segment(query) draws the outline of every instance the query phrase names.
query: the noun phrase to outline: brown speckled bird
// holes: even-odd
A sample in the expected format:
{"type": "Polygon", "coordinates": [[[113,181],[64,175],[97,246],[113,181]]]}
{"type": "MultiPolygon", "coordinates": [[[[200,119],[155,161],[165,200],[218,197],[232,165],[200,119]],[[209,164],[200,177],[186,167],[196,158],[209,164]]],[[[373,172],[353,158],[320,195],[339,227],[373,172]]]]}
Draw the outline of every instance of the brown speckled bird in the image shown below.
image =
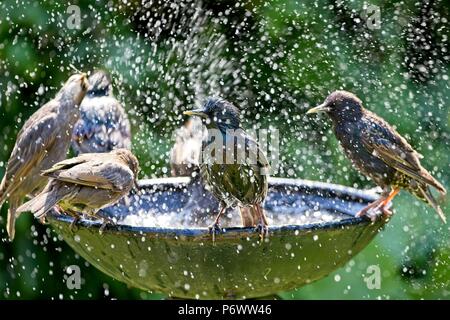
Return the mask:
{"type": "Polygon", "coordinates": [[[26,196],[33,194],[41,190],[47,182],[47,178],[40,175],[41,171],[49,168],[54,164],[66,158],[71,139],[71,132],[79,114],[79,106],[86,93],[88,82],[85,74],[76,74],[71,76],[54,98],[39,109],[27,120],[18,134],[16,142],[6,167],[6,171],[0,186],[0,207],[8,198],[9,206],[7,224],[7,231],[11,240],[14,238],[16,211],[26,196]]]}
{"type": "Polygon", "coordinates": [[[441,195],[446,195],[446,190],[426,169],[421,166],[419,159],[422,158],[400,134],[383,119],[363,107],[361,100],[352,93],[344,91],[335,91],[327,97],[324,103],[317,107],[310,109],[307,113],[325,112],[332,120],[335,135],[340,142],[346,154],[357,168],[383,189],[381,197],[359,212],[358,216],[364,215],[381,210],[383,214],[390,216],[391,214],[387,207],[389,203],[401,189],[405,189],[433,207],[445,223],[446,219],[440,207],[431,192],[430,186],[435,188],[441,195]]]}
{"type": "Polygon", "coordinates": [[[93,153],[108,152],[117,148],[122,148],[131,149],[131,134],[130,123],[124,109],[118,100],[113,96],[111,80],[109,75],[103,71],[97,71],[89,77],[89,87],[87,93],[80,106],[80,118],[74,127],[72,140],[72,148],[77,155],[83,153],[93,153]]]}
{"type": "Polygon", "coordinates": [[[43,175],[50,178],[48,184],[40,194],[18,208],[18,212],[30,211],[38,218],[42,218],[56,204],[67,213],[78,219],[81,212],[91,216],[96,216],[98,210],[117,202],[135,186],[139,167],[138,159],[127,149],[116,149],[108,153],[89,153],[59,162],[49,169],[42,172],[43,175]]]}

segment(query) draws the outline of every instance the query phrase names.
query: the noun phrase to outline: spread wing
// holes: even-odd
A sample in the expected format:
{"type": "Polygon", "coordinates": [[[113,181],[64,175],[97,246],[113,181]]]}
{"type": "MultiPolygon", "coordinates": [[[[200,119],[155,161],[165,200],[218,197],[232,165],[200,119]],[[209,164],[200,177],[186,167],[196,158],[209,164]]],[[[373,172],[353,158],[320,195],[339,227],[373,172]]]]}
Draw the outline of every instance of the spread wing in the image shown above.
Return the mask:
{"type": "Polygon", "coordinates": [[[29,174],[32,169],[40,163],[45,156],[47,152],[54,144],[56,137],[55,132],[58,132],[57,114],[52,112],[40,118],[38,113],[37,116],[30,118],[18,134],[17,140],[8,162],[6,172],[4,178],[6,190],[1,190],[4,195],[14,192],[20,186],[20,182],[29,174]]]}
{"type": "Polygon", "coordinates": [[[381,159],[388,165],[419,182],[434,186],[436,188],[442,192],[446,192],[442,185],[438,182],[422,167],[419,161],[422,156],[413,149],[404,138],[399,135],[394,129],[384,122],[380,123],[370,120],[370,125],[366,126],[362,131],[362,141],[365,148],[373,155],[381,159]]]}
{"type": "Polygon", "coordinates": [[[130,168],[107,154],[86,154],[79,157],[63,161],[57,164],[52,168],[43,172],[43,175],[62,181],[97,188],[111,190],[115,192],[121,192],[132,187],[134,180],[134,174],[130,168]]]}

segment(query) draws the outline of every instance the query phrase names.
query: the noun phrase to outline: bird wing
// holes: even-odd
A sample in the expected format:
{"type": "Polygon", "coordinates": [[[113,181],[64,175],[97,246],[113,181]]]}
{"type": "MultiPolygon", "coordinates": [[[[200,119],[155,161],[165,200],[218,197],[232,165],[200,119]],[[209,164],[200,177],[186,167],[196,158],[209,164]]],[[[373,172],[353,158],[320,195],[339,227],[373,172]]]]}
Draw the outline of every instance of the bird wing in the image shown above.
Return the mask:
{"type": "MultiPolygon", "coordinates": [[[[8,161],[6,173],[3,179],[6,181],[8,186],[6,190],[1,190],[6,194],[11,193],[19,187],[20,183],[36,165],[40,163],[48,151],[56,141],[56,136],[54,133],[57,129],[58,126],[56,113],[50,113],[41,119],[26,123],[19,133],[16,143],[8,161]]],[[[34,120],[34,118],[30,118],[30,120],[34,120]]]]}
{"type": "Polygon", "coordinates": [[[50,176],[56,172],[60,171],[67,170],[73,167],[90,161],[94,159],[100,160],[105,157],[106,154],[100,153],[96,154],[94,153],[90,153],[88,154],[82,154],[76,157],[72,158],[66,159],[55,164],[50,168],[41,172],[42,175],[46,176],[50,176]]]}
{"type": "Polygon", "coordinates": [[[440,191],[445,190],[440,183],[435,180],[421,165],[419,161],[421,155],[414,150],[403,137],[400,136],[394,129],[384,122],[380,124],[371,120],[369,125],[362,129],[361,136],[364,147],[373,155],[379,158],[390,166],[406,175],[420,182],[434,186],[440,191]]]}
{"type": "Polygon", "coordinates": [[[43,175],[62,181],[91,187],[110,190],[117,192],[121,192],[131,187],[134,180],[134,175],[131,169],[125,165],[113,159],[106,159],[106,157],[100,157],[108,154],[86,154],[79,157],[61,162],[57,164],[51,169],[43,172],[43,175]]]}
{"type": "Polygon", "coordinates": [[[247,134],[245,135],[246,143],[246,149],[249,153],[249,158],[252,159],[257,159],[257,164],[262,168],[266,168],[264,169],[270,170],[270,165],[265,154],[264,153],[261,149],[258,142],[256,141],[251,137],[247,134]]]}

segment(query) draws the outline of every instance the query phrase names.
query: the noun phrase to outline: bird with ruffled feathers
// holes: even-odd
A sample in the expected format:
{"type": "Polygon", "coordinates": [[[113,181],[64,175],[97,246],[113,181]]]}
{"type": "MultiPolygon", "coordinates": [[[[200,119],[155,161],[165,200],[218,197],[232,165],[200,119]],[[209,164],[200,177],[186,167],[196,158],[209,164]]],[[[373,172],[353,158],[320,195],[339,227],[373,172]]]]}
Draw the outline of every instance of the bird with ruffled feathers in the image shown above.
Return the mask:
{"type": "Polygon", "coordinates": [[[15,233],[15,221],[19,213],[16,211],[26,197],[38,193],[47,183],[47,177],[41,176],[41,171],[49,168],[54,164],[66,158],[71,139],[71,131],[79,116],[79,106],[87,91],[88,83],[86,74],[80,73],[71,76],[52,100],[43,105],[25,122],[18,135],[6,167],[6,171],[0,185],[0,208],[7,199],[9,206],[7,224],[7,230],[10,240],[13,240],[15,233]]]}
{"type": "Polygon", "coordinates": [[[73,129],[72,142],[72,148],[76,155],[84,153],[91,153],[108,152],[114,149],[119,148],[131,149],[131,134],[130,123],[123,107],[119,101],[114,97],[110,75],[103,70],[98,70],[89,77],[89,88],[80,108],[80,118],[73,129]]]}
{"type": "Polygon", "coordinates": [[[267,180],[269,171],[269,163],[256,141],[243,130],[240,124],[240,114],[239,109],[229,102],[220,98],[209,98],[201,109],[186,111],[186,115],[198,116],[202,118],[208,130],[208,137],[204,145],[203,150],[215,143],[216,148],[225,150],[223,159],[211,158],[207,151],[200,165],[203,180],[207,183],[209,189],[220,202],[220,209],[214,223],[210,228],[213,235],[220,230],[219,223],[221,217],[227,208],[236,206],[249,209],[240,210],[243,226],[255,226],[262,237],[266,237],[268,230],[268,222],[262,206],[267,194],[268,186],[267,180]],[[219,131],[222,138],[221,144],[214,140],[213,130],[219,131]],[[234,158],[228,160],[226,151],[227,147],[234,148],[234,158]],[[238,155],[239,152],[245,152],[245,156],[240,159],[238,155]],[[248,161],[255,158],[256,162],[248,161]]]}
{"type": "Polygon", "coordinates": [[[43,218],[56,204],[65,213],[71,215],[75,218],[72,227],[80,218],[80,214],[84,213],[88,216],[101,218],[105,221],[101,230],[112,221],[106,216],[99,215],[99,210],[107,206],[113,205],[120,200],[123,196],[127,195],[136,183],[139,170],[139,163],[136,157],[127,149],[115,149],[108,153],[88,153],[59,162],[47,170],[42,171],[41,175],[50,178],[49,182],[41,193],[18,208],[18,212],[30,211],[38,218],[43,218]]]}

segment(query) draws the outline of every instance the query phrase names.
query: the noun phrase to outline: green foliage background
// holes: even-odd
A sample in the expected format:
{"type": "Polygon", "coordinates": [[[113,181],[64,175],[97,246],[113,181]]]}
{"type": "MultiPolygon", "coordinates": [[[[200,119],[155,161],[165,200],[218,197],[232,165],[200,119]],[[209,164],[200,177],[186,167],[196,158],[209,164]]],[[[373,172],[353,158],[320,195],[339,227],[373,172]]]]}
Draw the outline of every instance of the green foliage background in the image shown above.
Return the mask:
{"type": "MultiPolygon", "coordinates": [[[[365,188],[374,186],[358,174],[343,156],[324,118],[310,118],[303,116],[307,108],[322,101],[330,91],[342,88],[356,93],[368,107],[396,126],[425,157],[423,164],[448,187],[450,182],[449,167],[450,106],[449,75],[449,8],[445,1],[370,1],[268,1],[154,1],[143,4],[138,1],[72,1],[81,8],[81,29],[67,28],[67,4],[50,1],[3,0],[0,4],[0,167],[1,176],[17,134],[23,123],[35,110],[52,97],[72,71],[68,67],[71,63],[83,71],[106,67],[113,75],[116,95],[124,104],[132,120],[134,149],[143,167],[142,177],[168,176],[168,151],[172,142],[172,131],[182,123],[182,111],[202,102],[206,95],[221,95],[242,107],[246,128],[274,126],[282,133],[281,155],[282,165],[277,175],[325,181],[365,188]],[[381,10],[381,27],[372,31],[366,25],[365,5],[378,5],[381,10]]],[[[432,210],[403,192],[395,201],[396,214],[383,232],[361,253],[344,267],[324,279],[293,292],[280,293],[281,298],[368,299],[448,299],[450,295],[450,264],[449,227],[441,224],[432,210]],[[381,290],[369,290],[363,280],[368,265],[379,265],[382,272],[381,290]]],[[[29,214],[19,218],[15,243],[8,243],[4,227],[7,206],[3,205],[0,221],[0,297],[8,299],[161,298],[157,293],[148,293],[127,287],[96,270],[70,249],[49,227],[38,225],[29,214]],[[73,291],[66,289],[64,267],[75,263],[82,268],[83,282],[81,290],[73,291]]],[[[443,205],[448,212],[448,197],[443,205]]]]}

